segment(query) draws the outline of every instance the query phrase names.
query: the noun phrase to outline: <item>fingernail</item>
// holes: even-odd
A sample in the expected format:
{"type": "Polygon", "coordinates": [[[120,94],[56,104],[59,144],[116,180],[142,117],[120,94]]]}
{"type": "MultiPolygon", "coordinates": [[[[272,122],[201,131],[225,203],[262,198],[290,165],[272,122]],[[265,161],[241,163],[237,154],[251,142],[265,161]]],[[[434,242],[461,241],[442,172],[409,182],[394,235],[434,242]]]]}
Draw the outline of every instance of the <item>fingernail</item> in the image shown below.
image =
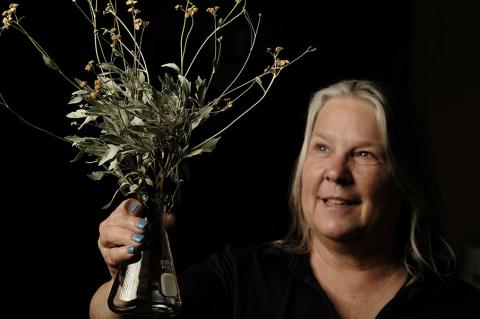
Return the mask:
{"type": "Polygon", "coordinates": [[[140,234],[134,234],[132,237],[133,240],[139,243],[143,241],[144,237],[144,235],[140,234]]]}
{"type": "Polygon", "coordinates": [[[127,249],[129,254],[134,254],[135,252],[135,247],[133,246],[128,246],[128,248],[127,249]]]}
{"type": "Polygon", "coordinates": [[[148,224],[147,220],[142,219],[142,220],[137,221],[136,226],[139,229],[143,230],[146,226],[148,224]]]}
{"type": "Polygon", "coordinates": [[[138,207],[138,203],[132,203],[131,205],[130,203],[130,207],[129,205],[128,211],[133,214],[134,212],[135,214],[135,212],[138,207]]]}

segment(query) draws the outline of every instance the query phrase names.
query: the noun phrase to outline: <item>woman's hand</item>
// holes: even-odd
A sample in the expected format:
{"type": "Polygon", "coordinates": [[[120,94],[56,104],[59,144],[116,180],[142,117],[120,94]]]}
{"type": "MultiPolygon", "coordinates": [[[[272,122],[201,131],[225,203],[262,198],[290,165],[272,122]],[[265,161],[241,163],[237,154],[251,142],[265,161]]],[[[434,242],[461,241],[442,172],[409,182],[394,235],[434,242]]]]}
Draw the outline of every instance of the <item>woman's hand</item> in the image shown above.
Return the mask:
{"type": "Polygon", "coordinates": [[[99,233],[98,246],[113,279],[116,275],[117,269],[120,264],[127,261],[132,261],[136,258],[145,241],[145,233],[148,229],[148,224],[146,220],[141,217],[141,212],[143,208],[142,204],[136,199],[126,199],[99,225],[99,233]]]}

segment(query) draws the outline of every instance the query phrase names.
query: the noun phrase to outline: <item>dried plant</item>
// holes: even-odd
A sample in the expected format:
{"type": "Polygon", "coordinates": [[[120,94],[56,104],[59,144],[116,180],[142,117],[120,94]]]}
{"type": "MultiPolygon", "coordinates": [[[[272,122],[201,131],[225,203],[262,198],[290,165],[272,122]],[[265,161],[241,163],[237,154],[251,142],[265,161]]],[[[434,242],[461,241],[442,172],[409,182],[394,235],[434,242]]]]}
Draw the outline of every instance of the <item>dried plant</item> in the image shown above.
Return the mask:
{"type": "Polygon", "coordinates": [[[27,36],[37,51],[41,54],[46,65],[64,77],[74,88],[70,103],[75,109],[66,115],[71,122],[82,134],[60,137],[34,125],[15,112],[0,95],[0,103],[29,125],[70,143],[79,150],[74,162],[83,159],[89,163],[93,163],[97,166],[88,176],[97,181],[110,174],[118,178],[118,191],[126,195],[144,192],[158,195],[157,201],[164,203],[169,211],[182,180],[181,165],[185,159],[214,149],[222,133],[239,119],[262,101],[283,69],[315,49],[310,47],[291,61],[280,58],[282,47],[267,50],[273,59],[270,65],[242,83],[238,80],[243,77],[253,51],[261,18],[254,24],[246,9],[246,2],[235,0],[231,9],[222,17],[219,7],[206,8],[204,14],[211,15],[213,23],[208,34],[193,54],[187,56],[196,14],[200,14],[198,7],[191,0],[186,0],[174,8],[181,13],[180,53],[178,63],[170,62],[162,65],[165,71],[159,78],[161,84],[158,89],[153,86],[142,47],[143,34],[148,28],[149,22],[142,19],[137,0],[128,0],[121,9],[114,0],[107,1],[86,0],[73,2],[93,28],[95,57],[86,63],[87,79],[68,77],[47,52],[23,27],[17,13],[18,4],[10,4],[9,9],[2,13],[3,31],[12,28],[27,36]],[[220,69],[220,59],[224,32],[234,21],[243,19],[250,33],[250,47],[236,74],[219,89],[216,97],[209,96],[212,81],[220,69]],[[215,115],[234,107],[241,107],[242,111],[228,125],[193,147],[190,142],[193,131],[215,115]],[[194,63],[206,63],[199,60],[207,45],[213,48],[210,60],[211,70],[206,76],[192,75],[194,63]],[[253,94],[254,87],[259,92],[248,105],[238,105],[241,97],[253,94]],[[100,26],[98,20],[104,21],[109,17],[109,27],[100,26]],[[106,3],[106,7],[99,9],[99,3],[106,3]]]}

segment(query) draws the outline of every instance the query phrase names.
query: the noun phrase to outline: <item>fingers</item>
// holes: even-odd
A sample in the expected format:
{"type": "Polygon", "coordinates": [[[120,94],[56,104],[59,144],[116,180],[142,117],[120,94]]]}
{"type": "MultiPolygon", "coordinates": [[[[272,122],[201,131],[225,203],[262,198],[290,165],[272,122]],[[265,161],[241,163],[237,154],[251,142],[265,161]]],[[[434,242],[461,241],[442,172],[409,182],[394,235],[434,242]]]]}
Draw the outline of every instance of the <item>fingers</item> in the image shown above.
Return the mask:
{"type": "Polygon", "coordinates": [[[117,269],[120,264],[126,262],[132,263],[138,260],[140,255],[136,253],[138,249],[133,246],[129,245],[130,246],[124,246],[107,249],[101,249],[104,260],[107,265],[112,278],[116,276],[117,269]]]}
{"type": "Polygon", "coordinates": [[[127,199],[120,204],[111,214],[105,221],[109,226],[116,226],[124,228],[129,229],[133,232],[140,232],[145,229],[145,221],[140,221],[143,220],[142,215],[143,206],[140,202],[134,199],[127,199]]]}
{"type": "MultiPolygon", "coordinates": [[[[142,217],[143,206],[137,199],[127,199],[120,204],[105,220],[100,223],[99,232],[98,246],[113,278],[116,275],[117,268],[121,263],[128,262],[134,262],[139,256],[138,252],[142,250],[146,240],[145,237],[149,229],[148,221],[142,217]]],[[[171,232],[174,228],[175,220],[174,215],[166,213],[164,222],[167,230],[171,232]]]]}
{"type": "MultiPolygon", "coordinates": [[[[113,248],[115,247],[132,245],[136,247],[140,246],[143,241],[145,230],[138,229],[135,231],[130,230],[130,229],[113,225],[106,223],[102,223],[99,228],[100,232],[99,240],[101,247],[106,248],[113,248]]],[[[145,222],[145,220],[140,219],[139,222],[145,222]]]]}
{"type": "Polygon", "coordinates": [[[114,226],[113,227],[103,226],[98,242],[99,248],[107,264],[112,267],[117,267],[119,264],[132,258],[135,253],[141,250],[144,245],[145,239],[145,235],[140,233],[130,231],[130,230],[114,226]]]}
{"type": "Polygon", "coordinates": [[[123,246],[106,249],[104,249],[105,253],[103,256],[105,260],[106,263],[110,266],[115,267],[119,265],[119,264],[129,260],[133,258],[135,254],[135,248],[132,244],[132,246],[123,246]]]}
{"type": "Polygon", "coordinates": [[[99,226],[99,234],[98,245],[104,259],[112,272],[112,268],[116,268],[121,263],[135,258],[137,252],[141,249],[144,244],[145,238],[145,234],[148,229],[148,224],[146,220],[140,217],[143,208],[140,202],[134,199],[127,199],[120,204],[99,226]]]}

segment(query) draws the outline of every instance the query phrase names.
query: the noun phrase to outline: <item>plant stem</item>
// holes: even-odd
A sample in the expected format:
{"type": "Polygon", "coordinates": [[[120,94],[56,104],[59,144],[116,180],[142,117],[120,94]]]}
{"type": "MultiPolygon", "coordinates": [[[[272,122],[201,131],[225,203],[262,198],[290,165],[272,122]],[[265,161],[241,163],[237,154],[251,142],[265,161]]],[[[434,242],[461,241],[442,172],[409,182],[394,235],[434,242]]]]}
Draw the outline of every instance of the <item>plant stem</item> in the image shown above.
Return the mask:
{"type": "Polygon", "coordinates": [[[246,114],[262,101],[266,96],[272,85],[275,79],[276,75],[273,75],[273,77],[270,82],[267,88],[265,89],[261,88],[263,89],[263,93],[261,97],[254,103],[237,117],[231,122],[222,129],[216,133],[194,147],[191,149],[194,150],[198,148],[205,143],[218,136],[228,129],[230,127],[246,114]]]}
{"type": "Polygon", "coordinates": [[[39,127],[33,124],[27,120],[11,108],[9,106],[6,102],[2,95],[0,93],[0,105],[4,106],[6,108],[16,116],[23,122],[27,124],[29,126],[33,128],[49,135],[69,144],[72,142],[68,140],[53,133],[49,131],[39,127]]]}
{"type": "MultiPolygon", "coordinates": [[[[78,85],[69,78],[63,72],[50,56],[43,48],[38,42],[36,42],[32,36],[17,22],[13,26],[16,30],[24,34],[37,50],[37,51],[42,54],[42,55],[44,62],[46,57],[52,63],[54,63],[54,67],[53,69],[57,71],[60,75],[76,88],[79,89],[78,85]]],[[[52,65],[48,67],[52,68],[52,65]]]]}

